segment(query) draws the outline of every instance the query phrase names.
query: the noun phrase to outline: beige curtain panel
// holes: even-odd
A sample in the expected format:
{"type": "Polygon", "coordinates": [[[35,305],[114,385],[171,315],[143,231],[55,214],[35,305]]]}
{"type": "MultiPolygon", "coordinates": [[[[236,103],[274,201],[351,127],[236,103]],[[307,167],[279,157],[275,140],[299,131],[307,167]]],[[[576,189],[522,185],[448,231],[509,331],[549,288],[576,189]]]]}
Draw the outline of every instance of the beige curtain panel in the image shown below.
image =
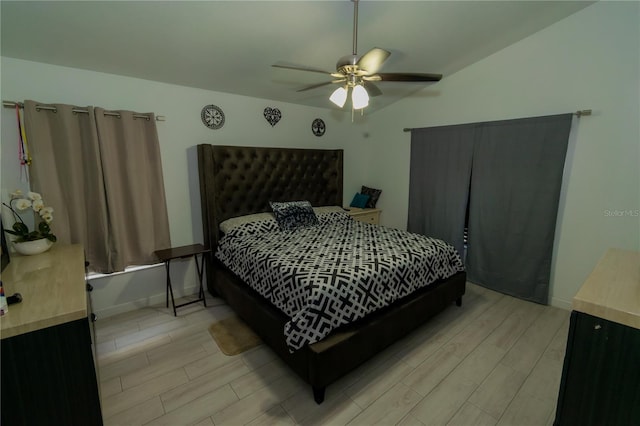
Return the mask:
{"type": "Polygon", "coordinates": [[[88,113],[79,113],[76,106],[25,101],[25,128],[33,160],[30,168],[32,189],[40,193],[54,209],[53,231],[61,243],[79,243],[83,245],[92,271],[103,273],[122,271],[126,266],[156,263],[155,250],[171,247],[160,152],[154,114],[146,114],[150,120],[133,116],[141,114],[128,111],[116,111],[119,115],[106,114],[103,108],[81,107],[88,113]],[[39,106],[55,107],[55,111],[37,108],[39,106]]]}

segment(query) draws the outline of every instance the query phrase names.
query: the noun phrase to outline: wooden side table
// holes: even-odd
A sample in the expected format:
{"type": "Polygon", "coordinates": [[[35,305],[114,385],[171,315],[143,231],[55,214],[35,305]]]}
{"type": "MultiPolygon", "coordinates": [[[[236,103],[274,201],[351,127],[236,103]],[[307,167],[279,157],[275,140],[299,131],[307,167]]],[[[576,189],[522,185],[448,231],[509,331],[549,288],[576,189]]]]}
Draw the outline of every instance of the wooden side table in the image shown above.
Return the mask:
{"type": "Polygon", "coordinates": [[[166,307],[168,307],[169,293],[171,298],[174,316],[176,316],[176,309],[188,305],[202,301],[206,308],[206,300],[203,287],[204,256],[208,254],[211,250],[206,248],[201,244],[192,245],[177,247],[155,251],[154,254],[158,257],[160,261],[164,262],[166,271],[166,307]],[[199,283],[198,299],[178,305],[175,304],[171,281],[170,270],[170,261],[176,259],[185,259],[193,256],[195,260],[199,283]],[[198,260],[198,255],[200,255],[200,263],[198,260]]]}

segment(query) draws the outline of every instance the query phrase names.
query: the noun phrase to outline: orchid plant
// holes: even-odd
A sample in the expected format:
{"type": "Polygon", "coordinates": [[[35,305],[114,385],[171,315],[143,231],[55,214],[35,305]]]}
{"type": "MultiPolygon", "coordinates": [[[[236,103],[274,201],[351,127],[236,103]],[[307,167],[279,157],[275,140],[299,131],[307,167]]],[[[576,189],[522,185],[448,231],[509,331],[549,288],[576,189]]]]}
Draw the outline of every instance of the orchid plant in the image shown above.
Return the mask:
{"type": "Polygon", "coordinates": [[[33,192],[28,192],[25,196],[19,189],[10,194],[12,195],[9,204],[2,202],[5,207],[9,208],[13,214],[15,221],[11,230],[5,230],[5,232],[16,236],[15,242],[22,242],[38,240],[44,238],[54,242],[58,239],[52,234],[50,224],[53,219],[53,207],[45,207],[44,202],[40,194],[33,192]],[[20,215],[16,211],[16,209],[22,211],[31,208],[36,214],[37,229],[30,231],[20,215]]]}

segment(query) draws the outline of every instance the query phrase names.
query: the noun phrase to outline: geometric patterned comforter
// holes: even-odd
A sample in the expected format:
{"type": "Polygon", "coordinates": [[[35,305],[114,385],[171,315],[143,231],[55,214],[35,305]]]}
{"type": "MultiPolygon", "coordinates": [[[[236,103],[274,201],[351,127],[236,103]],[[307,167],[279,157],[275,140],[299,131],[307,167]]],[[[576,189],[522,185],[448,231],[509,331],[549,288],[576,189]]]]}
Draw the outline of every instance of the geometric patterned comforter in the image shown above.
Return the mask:
{"type": "Polygon", "coordinates": [[[350,323],[440,279],[447,278],[465,269],[456,250],[450,245],[440,240],[404,231],[356,221],[343,211],[318,214],[319,225],[290,232],[280,231],[274,219],[242,224],[232,229],[220,239],[216,254],[217,258],[251,287],[291,318],[283,330],[290,352],[322,339],[339,326],[350,323]]]}

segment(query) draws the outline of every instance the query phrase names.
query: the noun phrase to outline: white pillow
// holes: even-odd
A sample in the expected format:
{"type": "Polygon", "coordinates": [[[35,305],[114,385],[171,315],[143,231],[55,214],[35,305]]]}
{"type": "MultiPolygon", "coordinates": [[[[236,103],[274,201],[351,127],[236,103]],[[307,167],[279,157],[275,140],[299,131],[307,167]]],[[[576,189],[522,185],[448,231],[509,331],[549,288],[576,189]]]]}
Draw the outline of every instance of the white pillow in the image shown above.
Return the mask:
{"type": "MultiPolygon", "coordinates": [[[[270,212],[266,212],[264,213],[259,213],[236,217],[228,219],[222,222],[219,227],[222,233],[226,234],[236,227],[243,224],[252,222],[269,221],[275,221],[275,216],[270,212]]],[[[322,206],[313,208],[316,215],[324,213],[341,212],[346,212],[341,206],[322,206]]]]}
{"type": "Polygon", "coordinates": [[[264,213],[259,213],[236,217],[228,219],[220,223],[220,231],[226,234],[236,227],[246,223],[254,222],[269,221],[275,221],[274,213],[266,212],[264,213]]]}
{"type": "Polygon", "coordinates": [[[345,212],[345,211],[342,207],[338,206],[322,206],[320,207],[313,207],[314,211],[316,214],[336,212],[345,212]]]}

